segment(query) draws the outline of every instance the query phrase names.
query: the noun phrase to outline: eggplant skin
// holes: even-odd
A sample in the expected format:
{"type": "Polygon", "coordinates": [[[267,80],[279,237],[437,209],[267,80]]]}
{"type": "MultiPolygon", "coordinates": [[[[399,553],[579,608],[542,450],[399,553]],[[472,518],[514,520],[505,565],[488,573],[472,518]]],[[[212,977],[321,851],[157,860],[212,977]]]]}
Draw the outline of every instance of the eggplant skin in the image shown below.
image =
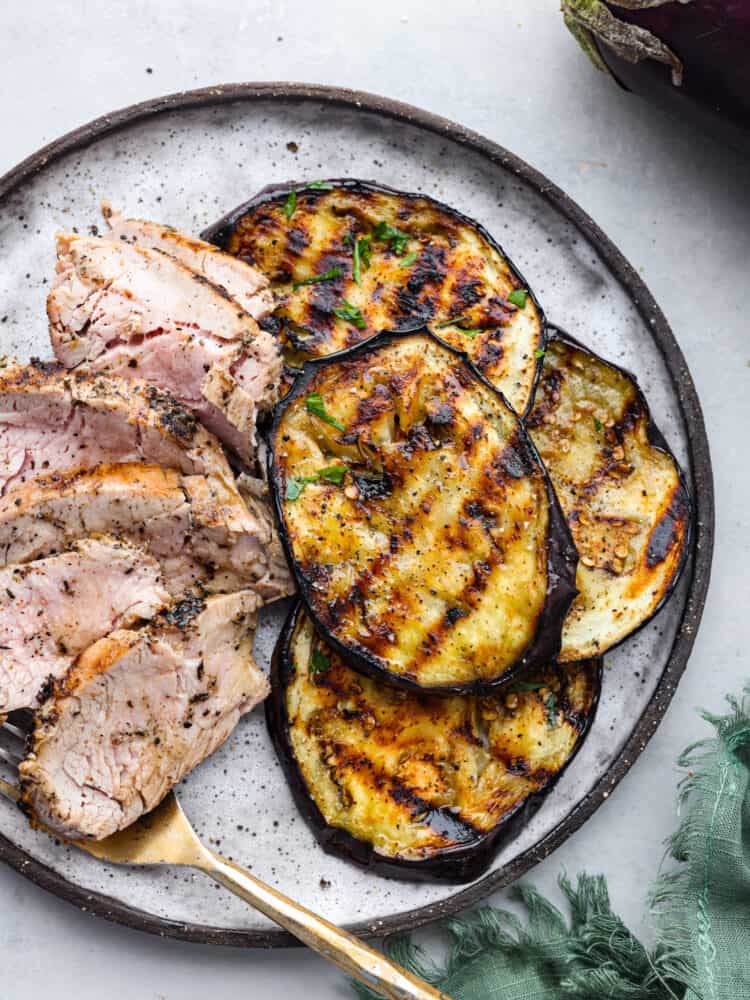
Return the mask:
{"type": "Polygon", "coordinates": [[[563,621],[575,593],[576,550],[548,476],[517,415],[465,358],[426,331],[384,335],[336,356],[307,363],[291,392],[278,404],[269,438],[269,476],[283,542],[302,597],[319,630],[351,667],[409,689],[448,693],[485,693],[525,665],[545,663],[558,653],[563,621]],[[313,398],[328,419],[308,409],[313,398]],[[338,469],[337,483],[319,474],[338,469]]]}
{"type": "Polygon", "coordinates": [[[438,697],[409,693],[382,685],[351,670],[319,637],[301,602],[296,605],[282,631],[272,665],[270,698],[265,702],[269,731],[299,809],[324,850],[391,878],[461,884],[482,876],[500,848],[520,832],[581,747],[596,712],[601,682],[601,660],[543,667],[487,697],[438,697]]]}
{"type": "Polygon", "coordinates": [[[651,619],[672,593],[686,560],[691,538],[692,505],[684,477],[664,438],[652,422],[645,398],[632,374],[604,360],[558,329],[546,349],[542,375],[527,427],[545,463],[566,516],[579,553],[576,584],[579,592],[564,623],[560,661],[570,661],[605,653],[651,619]]]}
{"type": "Polygon", "coordinates": [[[524,279],[493,238],[478,223],[425,195],[406,193],[362,180],[331,180],[311,186],[290,184],[268,188],[207,230],[203,237],[264,272],[279,301],[270,325],[281,338],[287,363],[295,369],[307,358],[324,356],[350,347],[384,330],[399,331],[424,325],[458,349],[466,351],[480,371],[502,392],[519,414],[527,411],[540,368],[538,353],[544,347],[546,332],[543,312],[524,279]],[[334,314],[344,301],[360,309],[365,326],[362,330],[334,314]],[[378,225],[385,223],[409,237],[400,243],[378,235],[378,225]],[[298,283],[333,270],[342,272],[336,279],[294,287],[298,283]],[[354,241],[366,240],[360,256],[359,283],[355,280],[354,241]],[[521,288],[529,293],[522,309],[507,298],[521,288]]]}
{"type": "Polygon", "coordinates": [[[674,86],[666,68],[650,59],[634,64],[620,57],[603,41],[596,41],[599,53],[621,85],[746,153],[750,152],[750,12],[747,0],[694,0],[687,4],[670,3],[660,7],[638,10],[626,10],[614,3],[608,6],[618,19],[648,31],[676,52],[685,67],[680,87],[674,86]]]}

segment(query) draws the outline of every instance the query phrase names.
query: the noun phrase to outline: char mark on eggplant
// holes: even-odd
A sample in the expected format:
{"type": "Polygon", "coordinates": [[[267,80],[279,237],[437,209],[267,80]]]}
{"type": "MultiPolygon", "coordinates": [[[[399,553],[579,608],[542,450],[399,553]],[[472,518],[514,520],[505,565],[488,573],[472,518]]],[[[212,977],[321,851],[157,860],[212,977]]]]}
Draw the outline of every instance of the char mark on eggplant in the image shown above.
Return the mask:
{"type": "Polygon", "coordinates": [[[480,225],[424,194],[408,194],[362,181],[334,181],[315,186],[291,185],[266,190],[203,234],[223,249],[267,273],[279,302],[275,314],[287,363],[298,369],[305,359],[327,355],[352,346],[384,330],[402,330],[424,325],[456,348],[466,352],[520,414],[525,411],[531,400],[545,338],[544,315],[519,272],[493,238],[480,225]]]}

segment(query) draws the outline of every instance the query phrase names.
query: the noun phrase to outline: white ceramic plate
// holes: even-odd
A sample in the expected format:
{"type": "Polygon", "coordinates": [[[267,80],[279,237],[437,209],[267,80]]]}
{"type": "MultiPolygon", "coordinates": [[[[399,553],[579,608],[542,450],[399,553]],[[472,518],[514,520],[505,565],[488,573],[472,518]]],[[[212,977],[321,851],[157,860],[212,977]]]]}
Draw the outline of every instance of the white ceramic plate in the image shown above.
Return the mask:
{"type": "MultiPolygon", "coordinates": [[[[657,726],[687,660],[701,614],[710,569],[713,505],[708,447],[693,383],[666,321],[638,276],[590,219],[547,180],[498,146],[424,112],[363,94],[284,84],[235,86],[187,93],[128,109],[88,125],[36,154],[0,181],[0,352],[26,357],[49,354],[44,303],[54,266],[54,237],[57,230],[100,226],[99,202],[104,197],[129,214],[160,220],[195,234],[268,183],[332,176],[358,177],[432,195],[482,223],[499,240],[534,288],[549,319],[638,376],[658,424],[692,482],[696,513],[693,554],[672,600],[648,626],[606,657],[603,690],[597,718],[580,753],[524,831],[499,854],[488,876],[465,888],[386,880],[323,853],[295,808],[267,734],[262,709],[245,718],[229,741],[182,784],[178,795],[199,833],[222,853],[335,922],[375,935],[408,928],[466,906],[521,874],[582,824],[626,771],[657,726]]],[[[267,947],[292,941],[243,903],[197,876],[177,870],[111,868],[33,831],[12,804],[0,801],[0,857],[61,896],[100,915],[141,928],[193,940],[267,947]]],[[[266,667],[285,608],[266,612],[255,644],[259,662],[266,667]]]]}

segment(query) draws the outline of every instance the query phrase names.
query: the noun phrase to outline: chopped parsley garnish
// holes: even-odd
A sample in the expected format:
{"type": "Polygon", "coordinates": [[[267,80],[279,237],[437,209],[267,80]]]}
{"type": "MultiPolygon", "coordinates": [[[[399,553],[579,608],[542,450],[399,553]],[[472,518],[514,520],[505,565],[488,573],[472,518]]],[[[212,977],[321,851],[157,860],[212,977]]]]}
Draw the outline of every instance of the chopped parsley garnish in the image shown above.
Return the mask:
{"type": "Polygon", "coordinates": [[[317,275],[294,282],[292,287],[295,292],[300,287],[334,280],[342,275],[342,268],[338,266],[334,266],[327,271],[317,275]]]}
{"type": "Polygon", "coordinates": [[[546,684],[542,682],[529,682],[519,681],[511,684],[507,689],[508,692],[520,692],[537,691],[546,686],[546,684]]]}
{"type": "Polygon", "coordinates": [[[524,309],[526,305],[528,294],[527,290],[523,289],[516,289],[508,295],[507,300],[508,301],[519,309],[524,309]]]}
{"type": "Polygon", "coordinates": [[[305,403],[307,411],[341,431],[345,430],[345,426],[327,412],[323,399],[318,393],[311,393],[306,398],[305,403]]]}
{"type": "Polygon", "coordinates": [[[417,252],[411,252],[406,254],[400,262],[398,267],[405,268],[411,266],[416,260],[418,255],[417,252]]]}
{"type": "Polygon", "coordinates": [[[317,190],[323,190],[328,191],[333,190],[333,186],[331,183],[320,180],[315,180],[306,185],[306,189],[317,190]]]}
{"type": "Polygon", "coordinates": [[[466,317],[462,316],[452,320],[444,321],[435,325],[435,329],[444,329],[448,327],[454,327],[466,336],[473,338],[484,332],[482,328],[473,328],[466,325],[470,320],[466,317]]]}
{"type": "Polygon", "coordinates": [[[310,476],[292,477],[287,478],[285,497],[288,501],[296,501],[308,485],[322,480],[339,486],[343,482],[347,469],[342,464],[323,468],[310,476]]]}
{"type": "Polygon", "coordinates": [[[331,664],[327,655],[317,648],[313,650],[311,658],[309,670],[310,677],[318,674],[323,673],[330,669],[331,664]]]}
{"type": "Polygon", "coordinates": [[[342,304],[333,310],[334,314],[339,318],[355,326],[356,328],[361,330],[366,328],[366,323],[359,308],[350,303],[346,300],[342,298],[342,304]]]}
{"type": "Polygon", "coordinates": [[[361,263],[364,270],[368,270],[371,263],[371,235],[368,235],[360,238],[357,242],[361,263]]]}
{"type": "Polygon", "coordinates": [[[402,256],[409,240],[413,238],[411,234],[403,232],[384,221],[379,221],[376,226],[374,232],[375,239],[382,242],[388,242],[391,248],[397,256],[402,256]]]}
{"type": "Polygon", "coordinates": [[[296,477],[290,477],[287,479],[285,497],[287,500],[294,501],[298,499],[308,484],[318,481],[318,474],[312,476],[296,477]]]}
{"type": "Polygon", "coordinates": [[[297,203],[297,191],[293,188],[289,193],[284,204],[284,211],[287,221],[290,221],[296,209],[297,203]]]}
{"type": "Polygon", "coordinates": [[[545,705],[547,712],[547,724],[549,729],[554,729],[557,725],[557,704],[554,692],[550,692],[545,701],[545,705]]]}
{"type": "Polygon", "coordinates": [[[331,483],[338,485],[342,483],[346,473],[346,466],[340,465],[334,465],[319,470],[317,474],[319,478],[331,483]]]}
{"type": "Polygon", "coordinates": [[[372,237],[368,235],[360,238],[352,238],[348,233],[344,238],[344,242],[348,245],[352,247],[352,273],[354,281],[357,285],[361,284],[361,275],[363,270],[368,270],[371,262],[371,252],[370,245],[372,237]]]}
{"type": "Polygon", "coordinates": [[[535,351],[534,355],[537,359],[545,357],[546,353],[546,349],[540,348],[535,351]]]}
{"type": "Polygon", "coordinates": [[[467,317],[462,316],[456,318],[443,321],[435,325],[435,329],[441,329],[446,328],[451,326],[455,326],[468,322],[467,317]]]}
{"type": "Polygon", "coordinates": [[[597,432],[601,433],[603,429],[602,425],[599,419],[594,415],[593,420],[594,426],[597,432]]]}

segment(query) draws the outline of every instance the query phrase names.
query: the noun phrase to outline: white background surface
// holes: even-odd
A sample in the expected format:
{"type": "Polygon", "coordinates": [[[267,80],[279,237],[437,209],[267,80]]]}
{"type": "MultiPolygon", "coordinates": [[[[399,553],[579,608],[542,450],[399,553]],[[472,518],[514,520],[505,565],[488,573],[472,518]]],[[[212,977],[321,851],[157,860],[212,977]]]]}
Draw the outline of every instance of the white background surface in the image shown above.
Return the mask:
{"type": "MultiPolygon", "coordinates": [[[[713,584],[694,655],[666,719],[630,774],[586,826],[529,877],[549,889],[561,868],[606,872],[615,906],[634,929],[646,935],[645,892],[658,867],[663,841],[675,826],[675,756],[684,745],[708,731],[693,710],[699,705],[720,710],[724,692],[737,691],[749,673],[745,661],[750,584],[746,510],[750,488],[746,444],[750,410],[750,346],[744,302],[750,268],[750,163],[615,88],[588,66],[562,28],[555,0],[461,0],[460,4],[382,0],[374,5],[341,0],[253,2],[166,0],[160,3],[29,0],[4,6],[0,16],[0,173],[51,139],[97,115],[148,97],[191,87],[245,80],[298,80],[356,87],[405,100],[464,123],[505,145],[556,181],[598,221],[642,274],[665,311],[686,354],[701,395],[713,450],[718,522],[713,584]]],[[[65,1000],[191,1000],[210,996],[229,1000],[283,995],[318,1000],[352,995],[339,974],[305,952],[244,952],[163,941],[94,920],[29,884],[11,870],[0,869],[0,942],[4,948],[0,1000],[48,995],[65,1000]]]]}

